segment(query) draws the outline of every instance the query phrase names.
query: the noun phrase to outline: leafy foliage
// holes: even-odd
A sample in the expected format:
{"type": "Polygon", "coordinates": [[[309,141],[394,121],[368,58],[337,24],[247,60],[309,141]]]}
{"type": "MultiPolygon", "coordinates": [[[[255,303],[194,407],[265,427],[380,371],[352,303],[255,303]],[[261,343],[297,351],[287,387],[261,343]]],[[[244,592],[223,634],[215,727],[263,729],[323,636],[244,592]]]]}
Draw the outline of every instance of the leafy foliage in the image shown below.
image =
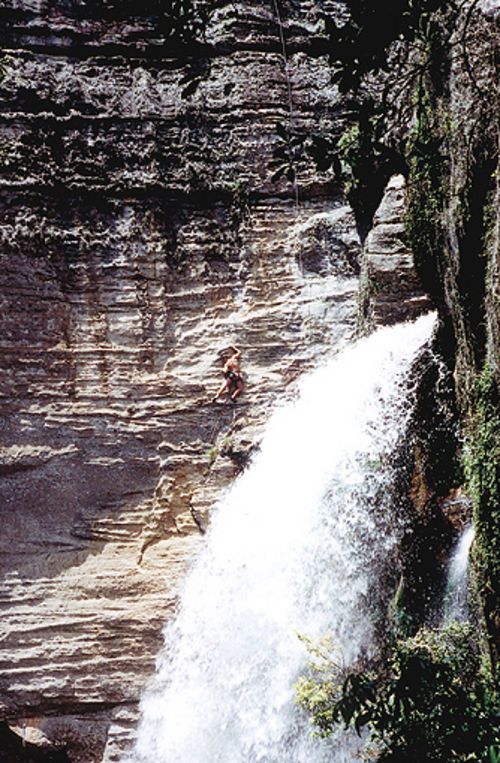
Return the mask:
{"type": "Polygon", "coordinates": [[[444,158],[440,153],[441,139],[436,124],[433,96],[424,80],[422,80],[417,95],[418,106],[416,124],[408,144],[409,179],[408,188],[408,209],[406,219],[406,230],[409,246],[413,250],[415,266],[425,289],[433,297],[439,297],[442,287],[441,283],[437,283],[435,277],[436,265],[439,261],[443,245],[442,216],[444,198],[443,187],[444,158]]]}
{"type": "Polygon", "coordinates": [[[161,9],[161,31],[167,43],[172,43],[176,45],[188,45],[196,41],[202,41],[209,16],[215,5],[214,0],[162,0],[161,9]]]}
{"type": "Polygon", "coordinates": [[[416,636],[397,643],[391,658],[378,673],[351,673],[345,678],[342,688],[338,687],[338,666],[334,659],[330,673],[324,659],[321,672],[297,684],[297,701],[311,713],[313,722],[322,736],[328,736],[340,722],[354,727],[358,733],[366,726],[371,732],[371,743],[377,751],[378,760],[396,763],[410,763],[495,760],[500,750],[499,704],[496,689],[481,672],[479,647],[474,629],[468,624],[453,623],[436,631],[421,629],[416,636]]]}
{"type": "Polygon", "coordinates": [[[395,42],[412,44],[419,40],[425,26],[437,11],[455,8],[454,0],[393,0],[384,6],[383,12],[378,0],[347,0],[348,17],[340,25],[330,14],[324,14],[325,31],[329,41],[330,61],[334,70],[333,78],[343,93],[359,91],[367,75],[390,70],[392,62],[390,53],[395,42]]]}
{"type": "Polygon", "coordinates": [[[384,107],[370,96],[365,96],[357,102],[350,101],[341,110],[348,128],[339,136],[332,133],[312,136],[305,144],[307,152],[315,162],[317,169],[322,172],[331,170],[339,183],[343,185],[346,196],[355,212],[360,234],[364,236],[371,226],[373,215],[378,205],[382,191],[391,173],[403,167],[403,162],[394,148],[386,144],[383,136],[386,128],[384,107]]]}
{"type": "Polygon", "coordinates": [[[476,529],[475,564],[478,574],[479,591],[484,602],[486,611],[489,615],[487,625],[493,642],[498,639],[499,629],[495,616],[500,595],[500,417],[499,394],[493,369],[487,365],[477,380],[475,394],[476,398],[475,413],[472,419],[464,455],[464,465],[468,492],[473,502],[476,529]]]}
{"type": "Polygon", "coordinates": [[[186,98],[194,94],[201,82],[207,79],[211,71],[211,63],[209,59],[203,58],[199,58],[186,65],[184,74],[179,83],[184,86],[181,92],[182,97],[186,98]]]}
{"type": "Polygon", "coordinates": [[[384,139],[385,125],[383,107],[370,97],[364,99],[351,114],[351,127],[338,140],[337,147],[347,181],[346,196],[357,213],[358,226],[362,235],[371,227],[373,215],[377,207],[384,187],[390,174],[399,168],[400,163],[395,151],[385,144],[384,139]]]}
{"type": "Polygon", "coordinates": [[[299,638],[305,645],[312,658],[308,663],[309,673],[301,677],[294,687],[296,691],[296,701],[312,715],[319,734],[324,737],[329,735],[336,720],[335,707],[341,696],[342,675],[343,671],[340,662],[340,650],[333,645],[331,637],[327,635],[315,641],[300,633],[299,638]]]}
{"type": "Polygon", "coordinates": [[[187,59],[184,69],[184,73],[180,83],[183,87],[182,97],[186,98],[194,94],[201,82],[209,76],[211,68],[210,46],[206,42],[205,33],[211,15],[217,4],[217,0],[156,0],[155,6],[159,33],[163,40],[165,48],[165,54],[170,57],[182,57],[187,59]]]}
{"type": "Polygon", "coordinates": [[[305,144],[305,138],[287,129],[282,124],[276,123],[276,130],[278,141],[276,146],[273,151],[273,158],[268,165],[274,171],[270,181],[277,182],[281,177],[285,176],[289,182],[295,185],[296,181],[297,165],[304,154],[305,144]]]}
{"type": "Polygon", "coordinates": [[[412,96],[418,91],[423,76],[428,75],[433,82],[441,82],[446,60],[445,48],[456,7],[452,0],[394,0],[382,10],[378,0],[347,0],[343,17],[334,17],[326,11],[320,12],[327,40],[333,81],[339,88],[338,111],[349,127],[340,138],[332,132],[313,137],[308,145],[308,151],[320,170],[333,169],[338,180],[343,181],[347,197],[355,213],[359,232],[363,239],[369,229],[387,180],[395,172],[406,172],[408,159],[405,140],[413,109],[412,96]]]}

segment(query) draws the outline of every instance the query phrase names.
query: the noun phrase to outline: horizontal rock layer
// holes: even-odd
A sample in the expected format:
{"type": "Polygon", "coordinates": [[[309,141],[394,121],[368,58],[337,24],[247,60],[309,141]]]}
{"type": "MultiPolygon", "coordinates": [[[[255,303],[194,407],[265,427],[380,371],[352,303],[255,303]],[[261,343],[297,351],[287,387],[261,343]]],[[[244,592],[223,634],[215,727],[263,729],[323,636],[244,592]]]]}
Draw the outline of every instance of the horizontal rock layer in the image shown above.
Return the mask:
{"type": "Polygon", "coordinates": [[[269,161],[282,143],[275,124],[288,124],[288,76],[292,89],[293,129],[315,133],[321,120],[339,124],[326,60],[320,57],[313,3],[304,2],[293,18],[284,20],[288,60],[285,68],[278,26],[270,4],[227,3],[212,19],[205,41],[190,59],[168,56],[158,20],[148,5],[75,3],[13,1],[3,3],[1,43],[6,51],[6,77],[1,84],[0,123],[3,166],[0,187],[1,412],[0,483],[3,529],[0,541],[2,588],[0,708],[11,729],[32,745],[64,749],[72,762],[117,761],[133,733],[139,699],[162,643],[162,627],[174,611],[179,582],[201,540],[213,503],[251,456],[275,401],[294,394],[293,380],[354,334],[359,246],[352,215],[327,175],[318,175],[311,162],[301,157],[298,166],[299,206],[288,181],[273,182],[269,161]],[[241,348],[245,390],[237,405],[209,402],[220,382],[221,354],[231,342],[241,348]]]}
{"type": "MultiPolygon", "coordinates": [[[[3,166],[0,187],[0,403],[0,498],[2,509],[0,684],[1,716],[28,745],[65,750],[71,762],[117,761],[133,736],[141,693],[153,670],[166,620],[174,614],[180,581],[203,537],[214,503],[256,451],[264,424],[276,403],[296,394],[295,379],[341,346],[355,334],[360,247],[352,214],[331,176],[319,173],[303,152],[294,159],[298,189],[284,177],[273,181],[272,159],[287,160],[283,130],[303,136],[342,129],[314,1],[304,0],[283,21],[284,47],[272,3],[225,3],[211,16],[203,41],[187,49],[165,45],[162,19],[154,2],[65,3],[57,0],[5,0],[0,11],[6,75],[0,86],[0,148],[3,166]],[[231,342],[241,348],[244,391],[237,404],[210,402],[221,381],[222,357],[231,342]]],[[[407,251],[400,252],[402,193],[399,185],[379,211],[365,259],[379,288],[378,311],[386,288],[386,304],[375,320],[392,320],[401,280],[406,282],[404,315],[414,314],[410,291],[417,288],[407,251]],[[376,263],[391,262],[388,281],[376,263]]]]}
{"type": "Polygon", "coordinates": [[[380,204],[374,216],[373,225],[365,241],[362,266],[361,307],[362,319],[366,326],[386,325],[414,318],[423,311],[431,309],[431,304],[422,287],[415,271],[413,256],[405,241],[406,189],[405,178],[401,175],[394,175],[389,181],[380,204]]]}

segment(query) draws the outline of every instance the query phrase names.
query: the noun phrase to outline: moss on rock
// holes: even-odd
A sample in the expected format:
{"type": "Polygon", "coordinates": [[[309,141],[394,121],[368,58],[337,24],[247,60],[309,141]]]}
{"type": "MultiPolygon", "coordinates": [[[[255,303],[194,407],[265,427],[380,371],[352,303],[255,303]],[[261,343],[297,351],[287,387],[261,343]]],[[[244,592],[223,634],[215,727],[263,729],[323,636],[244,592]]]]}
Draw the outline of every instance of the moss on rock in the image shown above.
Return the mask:
{"type": "Polygon", "coordinates": [[[479,592],[484,608],[486,626],[490,642],[490,650],[493,662],[497,666],[500,650],[500,613],[498,609],[498,603],[500,599],[500,405],[499,392],[492,367],[487,364],[477,380],[474,412],[469,423],[467,445],[464,452],[464,465],[468,492],[473,502],[476,536],[474,548],[474,563],[476,570],[479,592]]]}

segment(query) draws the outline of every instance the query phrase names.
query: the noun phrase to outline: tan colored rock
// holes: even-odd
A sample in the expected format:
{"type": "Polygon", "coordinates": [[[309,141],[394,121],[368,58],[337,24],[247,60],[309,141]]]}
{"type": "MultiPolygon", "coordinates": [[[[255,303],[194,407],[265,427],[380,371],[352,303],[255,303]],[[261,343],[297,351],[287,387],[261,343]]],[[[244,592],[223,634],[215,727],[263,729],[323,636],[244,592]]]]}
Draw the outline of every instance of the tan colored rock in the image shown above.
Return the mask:
{"type": "Polygon", "coordinates": [[[3,532],[0,540],[4,596],[1,621],[2,713],[16,727],[36,716],[54,746],[63,745],[74,761],[115,760],[133,728],[131,706],[138,701],[162,642],[162,628],[174,609],[178,583],[206,525],[215,500],[240,470],[259,440],[263,424],[287,384],[354,331],[357,279],[301,273],[296,248],[284,245],[297,238],[292,232],[326,208],[323,202],[304,205],[297,218],[288,205],[266,204],[254,209],[241,243],[248,260],[245,280],[229,278],[231,265],[220,266],[225,279],[220,285],[188,275],[171,285],[171,271],[161,254],[150,260],[138,247],[130,259],[115,255],[111,266],[96,256],[73,267],[62,284],[50,261],[4,255],[4,299],[9,303],[3,351],[11,375],[3,375],[9,415],[4,421],[1,482],[3,532]],[[219,349],[234,341],[243,351],[244,395],[236,405],[208,402],[220,382],[219,349]],[[89,724],[96,724],[108,747],[91,752],[86,745],[89,724]],[[107,727],[123,704],[130,709],[127,718],[107,727]]]}
{"type": "Polygon", "coordinates": [[[362,262],[361,321],[367,325],[386,325],[413,318],[431,307],[428,299],[423,291],[415,270],[412,252],[405,243],[406,184],[403,175],[394,175],[388,182],[381,202],[375,214],[372,227],[365,242],[362,262]]]}
{"type": "MultiPolygon", "coordinates": [[[[0,717],[31,744],[65,750],[74,763],[116,762],[133,735],[140,695],[153,670],[165,623],[175,610],[179,584],[204,535],[214,503],[252,456],[274,403],[293,392],[293,381],[355,333],[358,244],[353,217],[327,176],[319,176],[307,159],[299,164],[299,209],[289,183],[273,184],[268,163],[279,142],[275,124],[288,120],[288,91],[276,22],[269,3],[232,3],[217,12],[208,36],[217,46],[193,93],[182,96],[189,67],[168,59],[146,2],[143,17],[95,18],[84,4],[77,15],[63,2],[8,0],[15,23],[1,30],[1,43],[8,52],[8,72],[0,87],[0,138],[4,163],[0,187],[0,396],[1,617],[0,624],[0,717]],[[209,403],[221,380],[221,353],[231,342],[241,348],[244,392],[237,404],[209,403]]],[[[295,124],[305,134],[317,129],[318,114],[327,114],[335,99],[326,62],[307,53],[318,27],[313,2],[306,0],[286,27],[295,124]]]]}
{"type": "MultiPolygon", "coordinates": [[[[356,258],[353,218],[340,201],[319,196],[301,202],[297,212],[284,185],[273,198],[265,164],[273,149],[275,121],[286,113],[286,87],[278,54],[262,51],[236,52],[213,63],[210,76],[188,107],[179,101],[181,70],[74,58],[27,50],[9,54],[15,65],[4,87],[3,122],[9,162],[0,189],[1,396],[2,404],[0,463],[2,613],[0,625],[0,710],[12,728],[36,745],[66,750],[72,762],[117,761],[133,733],[139,699],[162,644],[162,628],[175,609],[179,583],[208,523],[211,508],[256,448],[267,416],[290,382],[354,333],[357,279],[352,268],[342,277],[327,269],[322,275],[301,268],[301,242],[315,219],[327,219],[331,235],[356,258]],[[237,405],[209,402],[221,379],[219,351],[232,342],[241,347],[245,389],[237,405]],[[232,168],[262,195],[238,206],[227,191],[234,183],[232,168]],[[42,112],[28,113],[35,92],[44,104],[42,112]],[[223,95],[225,84],[234,83],[232,101],[223,95]]],[[[297,106],[303,125],[309,124],[317,104],[297,106]]],[[[303,184],[322,185],[310,168],[304,168],[303,184]]],[[[307,57],[297,55],[296,70],[307,71],[307,57]]],[[[24,39],[28,47],[36,30],[31,20],[24,39]]],[[[309,67],[317,79],[321,64],[314,60],[309,67]]],[[[328,240],[322,239],[322,257],[328,257],[328,240]]]]}

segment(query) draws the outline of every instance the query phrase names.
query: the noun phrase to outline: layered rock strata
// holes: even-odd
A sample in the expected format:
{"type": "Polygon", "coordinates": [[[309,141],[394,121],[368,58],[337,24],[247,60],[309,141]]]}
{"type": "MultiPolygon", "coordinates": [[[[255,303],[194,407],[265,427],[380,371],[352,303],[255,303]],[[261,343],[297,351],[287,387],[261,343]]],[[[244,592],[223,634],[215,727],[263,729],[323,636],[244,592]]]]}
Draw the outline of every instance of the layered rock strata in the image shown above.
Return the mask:
{"type": "MultiPolygon", "coordinates": [[[[284,154],[283,128],[305,135],[316,133],[319,125],[342,130],[313,2],[303,1],[282,22],[282,37],[273,3],[221,3],[211,16],[202,41],[186,52],[166,46],[163,21],[153,2],[81,3],[5,0],[0,10],[5,66],[0,105],[2,176],[0,185],[1,415],[0,470],[2,595],[0,709],[11,730],[30,745],[85,763],[118,760],[132,738],[141,692],[153,670],[165,623],[175,610],[179,583],[208,526],[210,511],[258,445],[263,425],[276,402],[294,394],[294,380],[355,334],[359,247],[353,216],[331,176],[319,173],[303,153],[294,159],[298,190],[285,179],[274,181],[270,161],[284,154]],[[245,391],[236,405],[210,401],[219,384],[223,352],[231,342],[241,348],[245,391]]],[[[399,179],[390,186],[367,249],[371,280],[382,284],[374,309],[376,323],[414,314],[421,305],[407,252],[400,250],[402,189],[399,179]],[[400,280],[406,282],[402,313],[396,305],[400,280]]]]}
{"type": "Polygon", "coordinates": [[[135,4],[111,7],[100,15],[94,4],[4,2],[2,4],[2,43],[6,54],[0,118],[2,137],[1,224],[1,441],[0,454],[2,615],[0,702],[2,717],[24,741],[84,763],[118,760],[133,733],[139,698],[161,646],[163,625],[174,611],[179,582],[206,529],[210,507],[248,459],[275,400],[293,392],[293,380],[354,334],[359,245],[352,216],[327,176],[319,176],[306,160],[299,166],[299,207],[286,180],[273,184],[268,163],[281,142],[275,126],[289,119],[288,84],[292,83],[293,119],[305,132],[322,116],[336,122],[327,63],[307,52],[314,32],[313,3],[304,3],[299,16],[285,22],[289,56],[285,67],[278,26],[270,4],[229,3],[212,18],[207,45],[194,59],[167,58],[158,19],[145,5],[141,16],[135,4]],[[220,382],[221,353],[232,342],[242,350],[245,390],[237,405],[209,402],[220,382]]]}
{"type": "Polygon", "coordinates": [[[423,289],[415,271],[413,255],[405,240],[405,219],[407,207],[405,176],[399,174],[392,177],[387,184],[382,200],[374,216],[373,225],[365,241],[362,262],[360,297],[360,321],[365,329],[377,325],[389,325],[397,322],[414,318],[422,312],[432,308],[432,304],[423,289]]]}

